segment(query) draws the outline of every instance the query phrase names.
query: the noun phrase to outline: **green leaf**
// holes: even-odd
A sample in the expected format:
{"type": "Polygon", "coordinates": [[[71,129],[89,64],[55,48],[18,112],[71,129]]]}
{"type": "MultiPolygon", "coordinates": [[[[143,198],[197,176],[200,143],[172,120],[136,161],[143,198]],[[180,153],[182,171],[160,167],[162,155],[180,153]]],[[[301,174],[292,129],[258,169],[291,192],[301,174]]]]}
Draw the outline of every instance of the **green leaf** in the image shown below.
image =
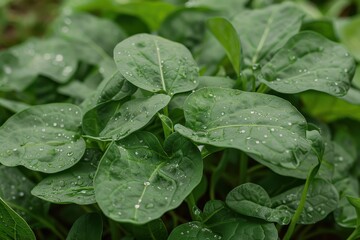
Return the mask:
{"type": "Polygon", "coordinates": [[[40,105],[29,108],[14,115],[7,120],[0,128],[0,163],[7,166],[16,166],[21,165],[32,170],[48,173],[58,172],[71,167],[78,162],[84,153],[85,149],[85,141],[80,137],[81,111],[76,105],[64,103],[54,103],[52,104],[40,105]]]}
{"type": "Polygon", "coordinates": [[[277,97],[263,94],[243,92],[238,90],[215,88],[203,88],[191,94],[185,102],[184,107],[186,123],[187,128],[179,124],[175,125],[175,130],[182,135],[187,137],[196,142],[220,147],[235,148],[245,152],[261,163],[273,169],[272,166],[284,169],[296,169],[307,157],[312,155],[311,142],[306,137],[306,131],[307,125],[303,116],[287,101],[277,97]]]}
{"type": "Polygon", "coordinates": [[[359,197],[359,181],[351,175],[341,180],[336,182],[334,185],[339,193],[340,197],[339,203],[337,207],[334,212],[334,218],[337,224],[342,227],[351,228],[355,228],[357,221],[357,216],[355,208],[350,204],[346,197],[347,196],[354,196],[359,197]]]}
{"type": "Polygon", "coordinates": [[[13,168],[2,166],[0,166],[0,197],[5,201],[22,217],[31,224],[38,223],[38,218],[46,216],[49,205],[37,198],[31,195],[30,190],[36,185],[31,181],[21,172],[17,168],[13,168]]]}
{"type": "Polygon", "coordinates": [[[358,41],[360,37],[360,31],[358,25],[359,27],[360,21],[360,17],[356,16],[344,24],[338,27],[338,31],[339,37],[341,41],[355,58],[359,61],[360,59],[360,48],[358,42],[358,41]]]}
{"type": "Polygon", "coordinates": [[[73,98],[82,100],[87,98],[94,90],[92,89],[87,85],[79,81],[73,81],[68,84],[64,86],[59,87],[58,90],[59,93],[73,98]]]}
{"type": "Polygon", "coordinates": [[[22,102],[15,101],[2,98],[0,98],[0,105],[5,108],[11,111],[16,113],[17,112],[24,110],[27,108],[31,107],[30,106],[22,102]]]}
{"type": "Polygon", "coordinates": [[[100,104],[110,101],[119,101],[123,99],[128,96],[132,95],[137,89],[134,85],[129,82],[117,71],[110,76],[105,78],[99,85],[94,93],[86,98],[84,102],[82,102],[81,107],[85,110],[89,111],[90,109],[95,107],[100,104]]]}
{"type": "Polygon", "coordinates": [[[54,39],[41,40],[31,39],[22,44],[12,48],[7,52],[0,54],[0,63],[4,64],[1,70],[0,67],[0,86],[3,91],[9,91],[13,90],[18,91],[22,91],[32,83],[37,75],[43,75],[48,77],[57,82],[62,83],[68,81],[75,71],[77,67],[77,58],[71,46],[65,41],[61,39],[54,39]]]}
{"type": "Polygon", "coordinates": [[[226,203],[230,208],[236,212],[247,216],[259,218],[265,220],[269,222],[276,222],[282,225],[286,225],[290,222],[292,215],[289,210],[286,206],[280,206],[274,209],[271,208],[272,203],[270,198],[266,191],[260,186],[252,183],[245,183],[235,188],[229,192],[226,198],[226,203]]]}
{"type": "Polygon", "coordinates": [[[277,239],[277,231],[274,224],[242,216],[228,209],[222,201],[210,201],[206,203],[202,216],[203,222],[195,221],[183,224],[175,228],[171,233],[168,240],[186,239],[201,240],[211,239],[212,240],[229,240],[234,239],[234,236],[241,237],[241,239],[252,240],[268,240],[277,239]]]}
{"type": "Polygon", "coordinates": [[[332,122],[344,118],[348,118],[353,119],[359,121],[360,119],[360,106],[352,104],[344,100],[326,94],[311,92],[305,92],[300,95],[302,101],[304,106],[304,111],[310,115],[325,122],[332,122]]]}
{"type": "Polygon", "coordinates": [[[166,212],[179,206],[186,197],[199,183],[201,179],[203,169],[201,156],[199,151],[196,146],[186,139],[176,134],[172,134],[165,142],[163,149],[156,137],[150,133],[144,132],[137,132],[122,140],[111,144],[101,160],[94,181],[96,199],[104,214],[116,221],[143,224],[149,222],[154,219],[158,218],[166,212]]]}
{"type": "Polygon", "coordinates": [[[40,74],[48,77],[52,79],[57,82],[62,83],[68,81],[75,71],[77,67],[77,59],[76,55],[73,51],[73,48],[65,41],[60,39],[54,38],[42,40],[38,39],[32,39],[19,46],[17,46],[13,49],[11,51],[18,57],[21,68],[19,69],[14,69],[14,72],[18,72],[16,70],[33,72],[35,74],[40,74]]]}
{"type": "Polygon", "coordinates": [[[87,43],[93,46],[92,51],[99,51],[96,48],[100,47],[110,54],[113,49],[118,42],[126,38],[126,35],[122,29],[117,25],[113,22],[103,18],[99,18],[89,14],[83,13],[68,13],[58,18],[54,25],[54,30],[55,34],[62,37],[66,39],[70,39],[78,40],[82,42],[87,43]]]}
{"type": "Polygon", "coordinates": [[[208,27],[213,34],[222,45],[224,48],[229,59],[232,64],[237,76],[239,76],[241,67],[240,65],[241,59],[241,46],[240,41],[238,37],[238,34],[233,26],[229,21],[224,18],[220,17],[215,17],[217,18],[212,18],[207,21],[208,27]]]}
{"type": "Polygon", "coordinates": [[[3,199],[0,198],[0,234],[4,240],[36,240],[35,236],[33,232],[24,219],[20,217],[17,213],[10,208],[3,199]]]}
{"type": "Polygon", "coordinates": [[[173,42],[163,38],[147,34],[139,34],[126,39],[119,43],[114,50],[114,58],[120,73],[130,82],[140,88],[153,92],[164,92],[170,95],[177,93],[189,91],[195,89],[197,85],[196,78],[198,75],[198,69],[194,60],[189,50],[179,43],[173,42]]]}
{"type": "Polygon", "coordinates": [[[103,224],[101,216],[97,213],[89,213],[84,215],[77,219],[71,228],[66,239],[67,240],[77,240],[81,239],[94,240],[102,240],[103,224]]]}
{"type": "Polygon", "coordinates": [[[181,8],[176,11],[170,14],[162,23],[160,28],[158,32],[159,36],[161,36],[170,40],[184,44],[188,48],[192,51],[196,49],[200,45],[201,45],[204,38],[206,27],[205,28],[206,21],[209,17],[213,15],[214,13],[208,10],[199,8],[194,9],[188,8],[181,8]],[[180,32],[179,29],[183,29],[180,32]]]}
{"type": "Polygon", "coordinates": [[[349,88],[351,80],[354,74],[355,68],[355,64],[354,60],[344,48],[340,44],[332,42],[319,34],[312,32],[301,32],[293,37],[274,55],[272,59],[261,68],[260,81],[276,91],[284,93],[297,93],[312,89],[319,91],[328,93],[335,96],[344,96],[349,88]]]}
{"type": "Polygon", "coordinates": [[[261,63],[268,59],[280,48],[286,43],[288,39],[297,33],[300,29],[303,13],[292,4],[288,3],[282,3],[284,4],[275,5],[262,9],[244,11],[238,14],[232,21],[235,28],[239,34],[242,46],[245,65],[250,66],[259,63],[261,63]]]}
{"type": "Polygon", "coordinates": [[[171,233],[168,239],[169,240],[187,239],[190,240],[216,240],[225,239],[218,235],[212,231],[200,222],[196,221],[192,222],[186,223],[176,227],[171,233]]]}
{"type": "MultiPolygon", "coordinates": [[[[324,180],[320,179],[314,179],[311,183],[308,191],[304,209],[300,216],[299,221],[300,224],[313,224],[323,219],[330,213],[336,209],[339,201],[339,196],[337,191],[335,187],[330,183],[324,180]]],[[[273,198],[272,199],[272,207],[277,207],[282,205],[286,205],[291,213],[295,212],[298,206],[304,186],[304,185],[291,189],[273,198]]]]}
{"type": "Polygon", "coordinates": [[[198,87],[196,88],[198,89],[206,87],[215,87],[230,88],[234,88],[235,86],[235,81],[227,77],[209,76],[201,76],[197,78],[197,80],[199,83],[198,87]]]}
{"type": "Polygon", "coordinates": [[[168,236],[168,233],[166,227],[164,223],[161,219],[157,219],[142,225],[126,224],[122,224],[125,228],[130,230],[136,239],[147,240],[166,240],[168,236]]]}
{"type": "Polygon", "coordinates": [[[248,1],[246,0],[228,0],[224,1],[212,0],[193,0],[186,2],[186,7],[197,8],[209,8],[207,9],[215,10],[219,12],[219,14],[226,16],[233,16],[233,15],[238,13],[244,9],[248,1]]]}
{"type": "Polygon", "coordinates": [[[97,166],[102,154],[98,149],[87,149],[81,161],[71,168],[59,173],[53,174],[45,178],[41,181],[32,189],[31,193],[36,196],[46,201],[57,203],[73,203],[81,205],[96,203],[93,185],[93,180],[97,167],[97,166]]]}
{"type": "Polygon", "coordinates": [[[232,211],[228,208],[220,201],[210,201],[206,203],[203,213],[207,216],[204,220],[205,224],[215,233],[221,236],[221,240],[231,240],[235,236],[240,236],[244,239],[251,240],[270,240],[278,238],[278,234],[274,224],[266,222],[252,218],[248,218],[238,214],[232,211]]]}
{"type": "Polygon", "coordinates": [[[104,108],[100,108],[98,112],[95,107],[96,112],[91,111],[85,114],[83,124],[83,128],[86,133],[95,137],[98,137],[103,140],[111,139],[118,140],[127,136],[133,132],[142,128],[152,119],[154,115],[168,104],[170,100],[169,96],[162,94],[157,94],[147,98],[134,99],[124,103],[119,107],[117,107],[115,102],[111,108],[111,112],[106,106],[110,104],[105,103],[104,108]],[[94,126],[97,126],[98,136],[94,130],[94,126]],[[103,117],[102,113],[108,115],[103,117]],[[95,125],[93,121],[93,120],[95,120],[95,125]]]}

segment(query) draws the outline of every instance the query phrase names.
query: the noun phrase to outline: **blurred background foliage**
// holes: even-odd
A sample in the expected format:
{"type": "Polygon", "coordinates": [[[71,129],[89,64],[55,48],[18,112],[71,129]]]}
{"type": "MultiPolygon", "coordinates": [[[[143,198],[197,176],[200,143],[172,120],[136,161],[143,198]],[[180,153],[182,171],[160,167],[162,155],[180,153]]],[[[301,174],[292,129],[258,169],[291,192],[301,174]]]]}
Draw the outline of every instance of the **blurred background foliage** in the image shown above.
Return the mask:
{"type": "MultiPolygon", "coordinates": [[[[120,23],[126,20],[127,22],[126,26],[129,33],[133,34],[140,31],[145,32],[157,30],[161,22],[169,15],[178,9],[185,5],[191,5],[203,7],[209,7],[226,3],[235,0],[225,0],[221,1],[211,0],[191,0],[187,1],[183,0],[114,0],[0,0],[0,49],[4,49],[22,42],[31,36],[40,36],[46,33],[47,27],[56,16],[60,14],[63,9],[69,8],[81,11],[85,11],[110,18],[120,23]],[[146,15],[142,14],[145,10],[146,15]]],[[[360,0],[292,0],[301,6],[310,15],[319,19],[345,19],[353,17],[360,13],[360,0]]],[[[254,0],[246,2],[253,7],[263,7],[270,4],[284,1],[278,0],[254,0]]],[[[317,23],[322,25],[325,31],[330,29],[327,23],[317,23]]],[[[355,25],[359,26],[360,22],[360,17],[357,17],[355,25]]],[[[360,44],[356,44],[359,49],[360,44]]]]}

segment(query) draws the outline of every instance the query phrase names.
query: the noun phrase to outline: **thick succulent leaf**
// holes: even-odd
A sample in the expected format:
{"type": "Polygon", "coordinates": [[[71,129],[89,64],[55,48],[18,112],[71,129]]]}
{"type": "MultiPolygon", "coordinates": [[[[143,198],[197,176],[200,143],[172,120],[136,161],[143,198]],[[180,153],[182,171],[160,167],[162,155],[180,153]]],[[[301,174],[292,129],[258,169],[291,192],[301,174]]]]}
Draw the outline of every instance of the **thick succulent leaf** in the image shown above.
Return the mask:
{"type": "MultiPolygon", "coordinates": [[[[304,209],[300,216],[299,221],[300,224],[313,224],[323,219],[330,213],[336,209],[339,199],[339,195],[335,187],[330,183],[324,180],[320,179],[313,179],[315,180],[311,183],[308,191],[304,209]]],[[[285,205],[288,206],[291,213],[295,213],[296,210],[299,204],[304,185],[289,190],[273,198],[272,197],[273,207],[277,207],[281,205],[285,205]]]]}
{"type": "Polygon", "coordinates": [[[11,167],[0,166],[0,197],[5,201],[22,217],[31,224],[38,221],[33,216],[42,216],[46,215],[49,205],[45,203],[41,200],[31,195],[30,190],[36,185],[31,181],[21,172],[17,168],[11,167]]]}
{"type": "Polygon", "coordinates": [[[271,200],[268,194],[261,186],[251,183],[245,183],[235,188],[229,192],[226,198],[226,205],[234,211],[243,215],[253,217],[259,218],[265,220],[269,222],[276,222],[283,225],[288,224],[290,222],[292,215],[289,211],[286,206],[281,206],[277,208],[271,209],[271,200]]]}
{"type": "Polygon", "coordinates": [[[236,31],[234,27],[229,21],[224,18],[219,17],[209,19],[207,23],[210,30],[217,39],[223,46],[229,59],[232,64],[237,76],[239,76],[241,67],[240,65],[241,61],[241,46],[240,41],[238,37],[238,33],[236,31]]]}
{"type": "Polygon", "coordinates": [[[343,227],[350,228],[355,228],[357,221],[357,216],[355,208],[348,202],[346,196],[354,196],[359,197],[359,183],[357,179],[351,176],[348,177],[336,182],[334,185],[338,191],[340,196],[339,204],[338,205],[334,212],[334,218],[337,224],[343,227]]]}
{"type": "Polygon", "coordinates": [[[243,52],[245,64],[249,66],[259,63],[270,57],[281,47],[285,44],[287,40],[298,32],[300,28],[303,15],[303,13],[292,4],[286,3],[274,5],[266,8],[255,10],[244,11],[238,14],[232,21],[232,22],[240,36],[243,52]]]}
{"type": "Polygon", "coordinates": [[[175,128],[180,134],[189,138],[196,142],[220,147],[235,148],[244,151],[271,168],[273,166],[280,167],[286,169],[296,169],[300,164],[311,152],[311,141],[306,139],[306,131],[307,125],[303,116],[287,101],[277,97],[263,94],[243,92],[238,90],[215,88],[203,88],[190,95],[185,102],[184,107],[186,123],[187,127],[177,124],[175,128]]]}
{"type": "Polygon", "coordinates": [[[211,201],[207,202],[204,208],[204,213],[207,217],[203,220],[206,226],[211,230],[218,235],[220,235],[222,240],[230,240],[234,238],[234,236],[241,236],[242,239],[253,240],[268,240],[277,239],[278,237],[277,231],[273,223],[269,223],[259,220],[252,218],[248,218],[240,215],[234,212],[225,206],[225,204],[219,201],[211,201]]]}
{"type": "Polygon", "coordinates": [[[189,91],[195,89],[197,85],[196,77],[198,76],[198,69],[194,60],[189,50],[179,43],[173,42],[163,38],[146,34],[139,34],[126,39],[119,43],[114,50],[114,56],[119,72],[130,82],[140,88],[153,92],[164,92],[170,95],[177,93],[189,91]]]}
{"type": "Polygon", "coordinates": [[[305,91],[311,89],[328,93],[335,96],[344,96],[349,88],[351,80],[355,71],[355,61],[349,54],[344,47],[337,43],[333,42],[314,32],[301,32],[293,37],[274,55],[272,59],[261,68],[261,74],[258,76],[260,81],[276,91],[284,93],[296,93],[305,91]]]}
{"type": "Polygon", "coordinates": [[[59,173],[53,174],[45,178],[34,187],[31,192],[33,195],[50,202],[57,203],[73,203],[81,205],[96,203],[93,185],[93,180],[97,167],[97,166],[102,154],[98,149],[87,149],[81,161],[71,168],[59,173]]]}
{"type": "Polygon", "coordinates": [[[0,128],[0,163],[7,166],[16,166],[21,165],[35,171],[50,173],[58,172],[71,167],[80,160],[85,150],[85,141],[80,137],[81,111],[76,105],[64,103],[55,103],[53,104],[39,105],[24,110],[10,117],[0,128]]]}
{"type": "Polygon", "coordinates": [[[77,219],[71,228],[66,239],[67,240],[76,240],[80,239],[95,240],[101,240],[102,238],[103,227],[102,216],[96,213],[89,213],[84,215],[77,219]]]}
{"type": "Polygon", "coordinates": [[[165,141],[164,150],[155,136],[150,133],[144,132],[137,132],[122,140],[111,144],[101,160],[94,181],[96,199],[104,214],[117,221],[141,224],[149,222],[154,219],[158,218],[167,211],[175,208],[180,205],[187,195],[197,186],[201,179],[203,169],[201,156],[199,151],[196,146],[186,139],[177,134],[173,134],[165,141]]]}
{"type": "Polygon", "coordinates": [[[117,43],[126,37],[126,35],[122,29],[117,25],[113,22],[106,19],[99,18],[89,14],[83,13],[72,13],[68,14],[65,14],[58,19],[54,25],[54,32],[60,36],[69,39],[75,39],[87,43],[94,45],[93,51],[96,51],[96,47],[100,47],[104,49],[107,53],[111,53],[111,52],[117,43]]]}
{"type": "MultiPolygon", "coordinates": [[[[100,126],[100,131],[98,136],[102,139],[109,139],[118,140],[123,138],[127,136],[133,132],[145,126],[153,117],[159,111],[166,106],[170,102],[170,97],[166,95],[162,94],[157,94],[150,97],[146,98],[133,99],[123,104],[108,115],[111,116],[106,122],[100,122],[96,125],[100,126]],[[104,125],[103,129],[100,125],[104,125]]],[[[93,118],[87,114],[84,117],[84,131],[88,133],[87,129],[92,129],[94,125],[90,123],[88,125],[86,117],[93,118]]],[[[102,119],[102,116],[98,116],[98,119],[102,119]]],[[[101,111],[96,114],[100,114],[104,111],[101,111]]]]}
{"type": "Polygon", "coordinates": [[[35,236],[33,232],[24,219],[20,217],[17,213],[10,208],[3,199],[0,198],[0,234],[2,239],[7,240],[36,240],[35,236]]]}

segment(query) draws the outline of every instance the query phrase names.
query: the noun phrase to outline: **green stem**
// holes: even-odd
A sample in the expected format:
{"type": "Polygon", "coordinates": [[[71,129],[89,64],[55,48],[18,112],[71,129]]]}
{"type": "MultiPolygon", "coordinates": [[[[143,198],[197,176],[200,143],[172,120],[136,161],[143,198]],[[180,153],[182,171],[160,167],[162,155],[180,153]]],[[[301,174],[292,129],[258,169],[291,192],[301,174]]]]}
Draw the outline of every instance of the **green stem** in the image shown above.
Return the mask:
{"type": "Polygon", "coordinates": [[[265,93],[269,91],[269,87],[266,85],[262,83],[261,83],[259,87],[256,92],[261,93],[265,93]]]}
{"type": "Polygon", "coordinates": [[[360,227],[358,226],[347,239],[348,240],[356,240],[360,238],[360,227]]]}
{"type": "Polygon", "coordinates": [[[109,223],[110,231],[111,239],[114,240],[120,239],[120,232],[118,230],[117,225],[116,227],[117,223],[110,219],[109,218],[109,223]]]}
{"type": "Polygon", "coordinates": [[[319,164],[313,168],[310,172],[308,177],[307,177],[301,197],[300,202],[293,216],[289,227],[283,239],[284,240],[290,240],[295,228],[298,221],[305,205],[308,190],[310,185],[318,171],[320,167],[321,163],[320,159],[319,161],[319,164]]]}
{"type": "Polygon", "coordinates": [[[240,164],[239,175],[240,173],[239,181],[239,185],[240,185],[246,182],[247,178],[248,163],[248,159],[247,155],[243,152],[241,152],[240,164]]]}
{"type": "Polygon", "coordinates": [[[192,220],[197,221],[201,220],[199,215],[195,214],[194,210],[197,209],[196,203],[193,193],[190,193],[186,199],[186,202],[188,206],[189,212],[191,216],[192,220]]]}
{"type": "Polygon", "coordinates": [[[221,176],[225,169],[227,165],[229,158],[227,153],[229,152],[225,151],[224,151],[220,161],[219,163],[213,171],[211,176],[210,183],[210,191],[209,189],[210,195],[210,199],[213,200],[215,199],[215,193],[216,185],[221,176]]]}
{"type": "MultiPolygon", "coordinates": [[[[166,140],[170,134],[171,135],[172,132],[171,132],[163,121],[160,122],[162,122],[163,132],[164,130],[164,136],[166,140]]],[[[169,115],[168,111],[168,107],[166,105],[163,109],[163,112],[166,117],[170,116],[169,115]]]]}

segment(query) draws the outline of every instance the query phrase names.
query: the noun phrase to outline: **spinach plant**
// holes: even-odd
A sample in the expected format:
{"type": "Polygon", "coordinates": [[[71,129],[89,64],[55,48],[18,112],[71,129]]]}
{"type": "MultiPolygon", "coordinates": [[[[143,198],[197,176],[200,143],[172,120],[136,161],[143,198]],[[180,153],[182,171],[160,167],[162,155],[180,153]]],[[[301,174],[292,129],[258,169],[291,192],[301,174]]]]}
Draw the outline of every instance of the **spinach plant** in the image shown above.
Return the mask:
{"type": "Polygon", "coordinates": [[[29,40],[0,52],[0,105],[2,110],[0,133],[0,235],[2,239],[75,239],[254,239],[317,239],[333,235],[343,239],[357,239],[359,235],[359,170],[356,166],[360,141],[357,134],[360,129],[356,123],[360,99],[357,62],[359,52],[350,47],[345,32],[351,23],[339,24],[332,37],[316,28],[318,21],[299,3],[271,4],[267,1],[189,1],[185,7],[175,1],[121,3],[117,5],[111,1],[68,1],[66,10],[52,25],[46,38],[29,40]],[[98,9],[102,18],[83,13],[98,9]],[[355,120],[338,120],[347,117],[355,120]]]}

